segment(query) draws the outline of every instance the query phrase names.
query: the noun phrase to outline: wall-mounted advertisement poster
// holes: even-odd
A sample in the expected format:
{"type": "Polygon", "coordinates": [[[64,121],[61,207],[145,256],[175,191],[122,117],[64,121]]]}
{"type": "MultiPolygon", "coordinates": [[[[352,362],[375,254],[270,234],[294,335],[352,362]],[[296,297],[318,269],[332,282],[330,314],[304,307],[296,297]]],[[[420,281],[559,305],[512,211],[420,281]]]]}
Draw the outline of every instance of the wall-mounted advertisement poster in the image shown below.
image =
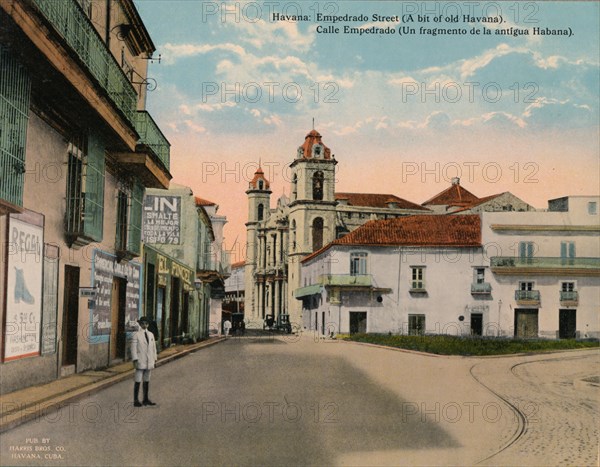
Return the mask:
{"type": "Polygon", "coordinates": [[[143,242],[151,244],[180,244],[180,197],[176,196],[162,196],[148,195],[144,197],[143,210],[143,242]]]}
{"type": "Polygon", "coordinates": [[[100,250],[95,250],[93,258],[93,283],[97,291],[91,315],[92,325],[91,336],[98,336],[110,335],[111,327],[111,310],[113,282],[115,278],[126,280],[125,317],[125,324],[127,332],[135,329],[135,324],[139,316],[140,300],[140,290],[141,265],[133,262],[118,262],[116,256],[100,250]]]}
{"type": "Polygon", "coordinates": [[[9,220],[8,252],[6,298],[6,315],[4,361],[39,355],[40,351],[42,307],[43,242],[44,233],[43,226],[34,225],[12,217],[9,220]]]}

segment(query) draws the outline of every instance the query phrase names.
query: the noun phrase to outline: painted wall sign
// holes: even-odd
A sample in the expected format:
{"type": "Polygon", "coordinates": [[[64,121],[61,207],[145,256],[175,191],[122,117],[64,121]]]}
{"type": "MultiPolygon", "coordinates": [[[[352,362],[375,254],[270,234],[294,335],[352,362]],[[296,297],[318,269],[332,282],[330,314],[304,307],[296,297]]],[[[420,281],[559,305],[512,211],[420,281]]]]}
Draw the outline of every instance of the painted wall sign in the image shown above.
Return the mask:
{"type": "Polygon", "coordinates": [[[142,235],[143,241],[149,244],[180,244],[180,229],[181,199],[177,196],[168,196],[146,195],[144,199],[143,208],[143,228],[142,235]]]}
{"type": "Polygon", "coordinates": [[[136,323],[139,316],[141,289],[141,265],[133,262],[118,262],[116,256],[100,250],[95,250],[93,258],[93,274],[92,278],[93,284],[97,291],[95,301],[95,305],[91,311],[91,336],[109,336],[111,327],[111,298],[113,281],[114,277],[126,278],[127,282],[126,293],[126,301],[125,322],[127,332],[137,329],[136,323]]]}
{"type": "Polygon", "coordinates": [[[44,266],[42,318],[42,338],[41,355],[53,354],[56,351],[57,329],[58,297],[59,261],[59,246],[46,244],[44,251],[44,266]]]}
{"type": "Polygon", "coordinates": [[[9,221],[8,254],[8,266],[6,296],[6,316],[4,360],[7,361],[30,356],[36,356],[40,354],[42,307],[43,242],[44,232],[42,226],[33,225],[11,217],[9,221]]]}
{"type": "Polygon", "coordinates": [[[97,289],[92,287],[80,287],[79,290],[79,295],[80,297],[89,298],[95,298],[97,295],[97,289]]]}

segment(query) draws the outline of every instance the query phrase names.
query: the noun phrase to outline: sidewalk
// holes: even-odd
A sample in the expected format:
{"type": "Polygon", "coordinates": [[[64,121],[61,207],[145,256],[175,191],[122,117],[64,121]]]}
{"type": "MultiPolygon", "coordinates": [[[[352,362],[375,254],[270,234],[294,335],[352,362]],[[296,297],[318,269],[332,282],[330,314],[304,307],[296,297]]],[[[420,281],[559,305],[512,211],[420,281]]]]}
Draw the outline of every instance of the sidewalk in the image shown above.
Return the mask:
{"type": "MultiPolygon", "coordinates": [[[[48,383],[19,390],[0,396],[0,434],[30,420],[39,417],[57,410],[71,402],[99,391],[107,387],[132,377],[133,371],[132,362],[128,361],[102,370],[92,370],[81,373],[77,373],[48,383]]],[[[164,350],[158,355],[157,367],[201,349],[215,344],[222,341],[224,337],[212,337],[196,344],[186,345],[177,345],[164,350]]]]}

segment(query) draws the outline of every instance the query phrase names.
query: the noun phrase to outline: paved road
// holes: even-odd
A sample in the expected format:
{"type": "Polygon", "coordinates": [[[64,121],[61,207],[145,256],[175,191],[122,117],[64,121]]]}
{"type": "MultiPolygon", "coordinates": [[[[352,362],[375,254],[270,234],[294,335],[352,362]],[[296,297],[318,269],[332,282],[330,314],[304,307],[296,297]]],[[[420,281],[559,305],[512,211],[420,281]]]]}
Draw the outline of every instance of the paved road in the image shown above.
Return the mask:
{"type": "MultiPolygon", "coordinates": [[[[589,406],[589,415],[580,422],[583,429],[575,432],[557,430],[551,439],[544,438],[545,414],[539,437],[529,424],[524,435],[523,406],[516,412],[508,394],[515,386],[513,378],[519,381],[517,389],[527,394],[528,385],[536,384],[534,395],[556,402],[565,398],[545,376],[545,369],[537,363],[512,367],[526,359],[478,359],[427,356],[335,341],[315,341],[308,337],[280,336],[276,337],[234,338],[159,368],[154,372],[150,396],[160,403],[157,408],[134,409],[131,405],[132,382],[123,383],[1,435],[0,465],[387,465],[471,465],[488,458],[487,463],[518,463],[527,435],[536,435],[536,447],[528,459],[542,455],[547,443],[570,436],[574,443],[582,433],[588,436],[582,457],[576,458],[573,453],[555,459],[559,462],[584,465],[573,460],[593,460],[590,447],[597,446],[597,432],[589,428],[598,415],[597,398],[589,406]]],[[[589,353],[576,364],[582,367],[576,378],[598,374],[597,353],[589,353]],[[588,357],[596,367],[589,369],[588,357]]],[[[549,365],[553,374],[561,374],[563,367],[574,368],[572,360],[563,365],[556,353],[549,365]]],[[[570,394],[576,401],[579,389],[572,389],[570,394]]],[[[561,414],[551,422],[562,426],[561,414]]],[[[542,459],[554,458],[554,451],[542,459]]],[[[591,396],[596,392],[584,386],[591,396]]]]}

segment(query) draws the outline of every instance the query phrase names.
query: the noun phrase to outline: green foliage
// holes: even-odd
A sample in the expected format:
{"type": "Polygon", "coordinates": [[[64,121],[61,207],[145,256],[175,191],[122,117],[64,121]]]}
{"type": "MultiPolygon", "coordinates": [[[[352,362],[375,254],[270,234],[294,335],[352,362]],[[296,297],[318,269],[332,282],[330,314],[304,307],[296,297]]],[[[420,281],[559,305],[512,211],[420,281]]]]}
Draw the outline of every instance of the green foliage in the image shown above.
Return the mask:
{"type": "Polygon", "coordinates": [[[598,340],[584,340],[566,339],[558,340],[487,338],[475,337],[463,337],[439,335],[414,336],[371,334],[351,334],[337,337],[344,340],[368,343],[417,351],[445,355],[477,356],[512,354],[586,348],[598,348],[600,344],[598,340]]]}

